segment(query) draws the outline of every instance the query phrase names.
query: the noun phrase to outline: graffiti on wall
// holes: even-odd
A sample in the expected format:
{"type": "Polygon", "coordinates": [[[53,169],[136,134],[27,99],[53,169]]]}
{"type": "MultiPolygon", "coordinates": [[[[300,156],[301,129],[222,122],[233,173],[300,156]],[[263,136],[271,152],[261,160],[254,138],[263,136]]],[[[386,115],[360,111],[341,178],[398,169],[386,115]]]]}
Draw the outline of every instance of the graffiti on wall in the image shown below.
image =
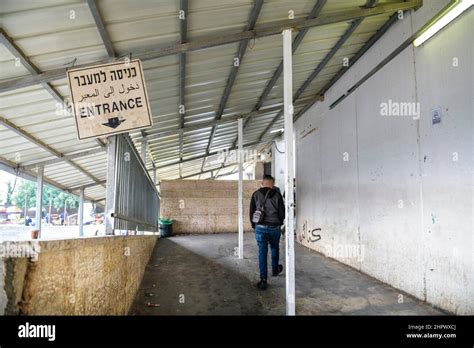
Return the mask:
{"type": "Polygon", "coordinates": [[[320,240],[322,236],[318,233],[321,232],[321,228],[310,228],[306,220],[305,220],[304,224],[303,224],[301,233],[298,236],[299,243],[300,242],[306,241],[308,243],[314,243],[320,240]]]}

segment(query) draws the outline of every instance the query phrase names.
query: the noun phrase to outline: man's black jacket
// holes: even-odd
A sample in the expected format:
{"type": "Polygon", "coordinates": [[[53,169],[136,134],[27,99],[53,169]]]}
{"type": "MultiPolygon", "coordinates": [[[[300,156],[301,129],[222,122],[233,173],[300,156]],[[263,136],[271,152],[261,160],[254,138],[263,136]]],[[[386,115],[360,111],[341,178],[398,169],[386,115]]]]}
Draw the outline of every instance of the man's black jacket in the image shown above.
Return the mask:
{"type": "Polygon", "coordinates": [[[283,225],[285,217],[285,208],[283,198],[281,194],[277,190],[263,187],[253,193],[250,204],[250,221],[254,229],[255,225],[252,221],[252,216],[256,209],[260,207],[263,203],[266,193],[271,190],[268,195],[264,208],[264,219],[260,224],[274,227],[283,225]]]}

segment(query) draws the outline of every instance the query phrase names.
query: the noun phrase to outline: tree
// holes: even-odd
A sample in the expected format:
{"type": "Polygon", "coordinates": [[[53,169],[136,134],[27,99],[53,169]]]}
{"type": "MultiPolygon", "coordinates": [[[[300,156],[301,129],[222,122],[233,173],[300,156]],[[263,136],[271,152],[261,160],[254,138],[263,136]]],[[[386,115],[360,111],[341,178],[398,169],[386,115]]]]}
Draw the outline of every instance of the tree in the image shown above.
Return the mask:
{"type": "MultiPolygon", "coordinates": [[[[64,208],[65,203],[68,208],[74,208],[78,207],[79,198],[75,196],[61,191],[48,185],[43,185],[43,194],[42,201],[43,207],[49,207],[51,202],[54,208],[59,210],[64,208]]],[[[25,208],[26,203],[26,209],[36,207],[36,183],[28,180],[22,180],[12,198],[13,203],[18,207],[25,208]]]]}
{"type": "Polygon", "coordinates": [[[69,208],[77,208],[79,205],[79,201],[78,197],[67,193],[62,192],[53,188],[50,189],[56,192],[54,199],[53,197],[53,206],[57,209],[58,209],[64,208],[65,202],[67,206],[69,208]]]}
{"type": "Polygon", "coordinates": [[[16,180],[15,178],[15,183],[13,186],[10,180],[7,183],[7,192],[6,196],[5,205],[9,206],[12,205],[12,198],[13,192],[15,189],[16,184],[16,180]]]}
{"type": "Polygon", "coordinates": [[[16,191],[13,195],[12,200],[15,206],[23,208],[26,206],[26,211],[30,208],[35,207],[36,203],[36,183],[26,180],[22,180],[16,191]]]}

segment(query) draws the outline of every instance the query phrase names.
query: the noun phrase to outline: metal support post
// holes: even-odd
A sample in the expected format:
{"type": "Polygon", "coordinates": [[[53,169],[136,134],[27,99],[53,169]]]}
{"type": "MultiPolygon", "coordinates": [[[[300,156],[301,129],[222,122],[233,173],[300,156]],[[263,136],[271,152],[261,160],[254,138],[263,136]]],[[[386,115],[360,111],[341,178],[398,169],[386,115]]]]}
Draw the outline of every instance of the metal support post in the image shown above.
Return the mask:
{"type": "Polygon", "coordinates": [[[294,243],[294,173],[293,122],[292,85],[292,34],[291,29],[283,30],[283,59],[284,65],[283,69],[284,111],[284,134],[286,150],[285,175],[285,201],[286,217],[285,221],[286,233],[285,253],[286,257],[286,315],[295,315],[295,286],[294,243]]]}
{"type": "Polygon", "coordinates": [[[239,259],[243,259],[243,251],[244,235],[243,212],[243,120],[241,117],[238,121],[238,173],[239,171],[238,178],[239,178],[238,183],[238,255],[239,259]]]}
{"type": "Polygon", "coordinates": [[[85,189],[81,187],[80,194],[78,218],[79,232],[79,236],[82,237],[84,236],[83,230],[84,214],[84,203],[85,189]]]}
{"type": "Polygon", "coordinates": [[[41,238],[42,218],[42,209],[43,187],[43,183],[44,167],[42,166],[38,166],[37,169],[38,174],[37,177],[37,181],[36,202],[35,223],[35,227],[38,231],[38,238],[41,238]]]}

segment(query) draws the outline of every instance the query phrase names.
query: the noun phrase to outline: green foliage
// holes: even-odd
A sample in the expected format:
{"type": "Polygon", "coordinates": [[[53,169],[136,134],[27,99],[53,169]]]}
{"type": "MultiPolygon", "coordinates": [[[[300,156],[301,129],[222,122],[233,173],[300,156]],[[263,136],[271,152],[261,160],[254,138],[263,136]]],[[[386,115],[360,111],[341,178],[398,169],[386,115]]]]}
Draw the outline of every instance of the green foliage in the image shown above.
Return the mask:
{"type": "MultiPolygon", "coordinates": [[[[66,202],[67,208],[77,208],[79,204],[79,199],[75,196],[58,190],[45,184],[43,190],[43,196],[42,201],[43,207],[49,207],[51,201],[53,207],[57,209],[63,209],[66,202]]],[[[27,209],[32,208],[36,206],[36,183],[28,180],[22,180],[12,197],[12,201],[17,207],[24,208],[26,203],[27,209]]]]}
{"type": "Polygon", "coordinates": [[[27,209],[35,207],[36,201],[36,183],[27,180],[23,180],[18,187],[13,195],[12,200],[15,206],[23,208],[26,206],[27,209]]]}
{"type": "Polygon", "coordinates": [[[5,203],[7,206],[12,205],[12,197],[13,191],[15,187],[13,186],[11,181],[9,180],[7,183],[7,191],[5,203]]]}

